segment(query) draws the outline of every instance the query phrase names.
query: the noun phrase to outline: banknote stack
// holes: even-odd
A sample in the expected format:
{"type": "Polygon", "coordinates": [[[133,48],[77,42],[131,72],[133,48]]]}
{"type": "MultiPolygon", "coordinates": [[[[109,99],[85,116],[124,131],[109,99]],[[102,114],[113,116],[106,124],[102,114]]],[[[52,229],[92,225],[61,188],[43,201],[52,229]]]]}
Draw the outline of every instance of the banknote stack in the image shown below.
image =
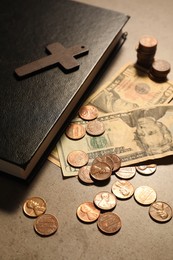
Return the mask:
{"type": "Polygon", "coordinates": [[[139,44],[136,50],[137,52],[137,64],[147,69],[149,69],[154,61],[154,57],[157,49],[157,45],[158,43],[156,38],[152,36],[148,36],[148,35],[146,36],[142,36],[139,41],[139,44]]]}

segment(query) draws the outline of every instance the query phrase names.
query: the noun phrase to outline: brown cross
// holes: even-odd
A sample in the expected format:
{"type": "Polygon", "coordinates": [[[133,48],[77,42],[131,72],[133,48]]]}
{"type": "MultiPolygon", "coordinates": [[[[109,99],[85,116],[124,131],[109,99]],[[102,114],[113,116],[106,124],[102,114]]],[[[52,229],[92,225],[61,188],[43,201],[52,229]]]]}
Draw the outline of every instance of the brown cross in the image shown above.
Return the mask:
{"type": "Polygon", "coordinates": [[[51,54],[47,56],[27,64],[15,69],[15,73],[20,77],[26,76],[32,73],[36,72],[53,65],[58,64],[62,66],[66,73],[79,69],[79,64],[75,58],[88,54],[89,50],[84,46],[79,45],[73,46],[67,49],[63,47],[64,46],[57,42],[47,46],[46,48],[50,53],[51,54]]]}

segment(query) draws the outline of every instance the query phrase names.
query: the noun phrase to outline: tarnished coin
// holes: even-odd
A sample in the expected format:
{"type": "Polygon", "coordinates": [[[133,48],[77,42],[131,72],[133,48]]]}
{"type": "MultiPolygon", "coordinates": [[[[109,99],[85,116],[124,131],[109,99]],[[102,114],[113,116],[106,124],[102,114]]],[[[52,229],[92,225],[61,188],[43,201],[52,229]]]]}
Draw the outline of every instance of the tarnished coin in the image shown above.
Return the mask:
{"type": "Polygon", "coordinates": [[[110,159],[112,158],[107,155],[104,155],[102,156],[98,157],[100,156],[96,157],[93,161],[93,165],[94,164],[98,162],[104,162],[109,165],[109,166],[113,171],[114,163],[112,159],[110,159]]]}
{"type": "Polygon", "coordinates": [[[156,38],[152,36],[148,35],[145,35],[141,37],[139,41],[139,49],[142,51],[147,52],[148,48],[151,53],[151,50],[155,50],[157,46],[158,42],[156,38]]]}
{"type": "Polygon", "coordinates": [[[173,212],[172,214],[172,208],[166,203],[161,201],[157,201],[153,203],[152,203],[149,208],[149,215],[150,215],[153,220],[154,218],[154,220],[162,223],[167,222],[170,220],[171,220],[173,212]]]}
{"type": "Polygon", "coordinates": [[[102,191],[98,193],[97,193],[94,198],[94,202],[97,207],[103,210],[108,210],[112,209],[116,206],[117,202],[117,200],[114,194],[111,193],[107,191],[102,191]]]}
{"type": "Polygon", "coordinates": [[[134,196],[137,202],[143,205],[149,205],[153,203],[156,199],[157,197],[156,193],[153,188],[152,188],[148,186],[141,186],[137,188],[134,193],[134,196]]]}
{"type": "Polygon", "coordinates": [[[116,154],[112,153],[106,155],[111,158],[114,164],[113,167],[113,171],[114,171],[118,170],[121,166],[121,160],[116,154]]]}
{"type": "Polygon", "coordinates": [[[84,105],[86,106],[82,106],[79,110],[79,112],[78,112],[80,117],[85,120],[92,120],[98,117],[98,110],[95,106],[89,105],[84,105]]]}
{"type": "Polygon", "coordinates": [[[57,231],[58,227],[58,221],[56,217],[50,214],[44,214],[36,218],[36,220],[34,222],[34,228],[37,233],[42,236],[49,236],[53,234],[57,231]]]}
{"type": "Polygon", "coordinates": [[[140,173],[144,175],[148,175],[152,174],[156,171],[157,167],[157,165],[155,164],[149,164],[151,165],[146,165],[136,166],[136,170],[140,173]]]}
{"type": "Polygon", "coordinates": [[[74,167],[81,167],[87,164],[89,159],[89,158],[88,154],[83,151],[77,150],[70,152],[67,157],[67,160],[70,165],[74,167]]]}
{"type": "Polygon", "coordinates": [[[80,139],[85,136],[86,132],[86,131],[83,125],[75,123],[71,123],[67,128],[65,134],[66,132],[67,137],[71,139],[76,140],[80,139]]]}
{"type": "Polygon", "coordinates": [[[108,164],[104,162],[97,162],[91,165],[90,175],[96,180],[100,181],[105,180],[109,178],[110,178],[111,174],[112,174],[112,170],[108,164]]]}
{"type": "Polygon", "coordinates": [[[84,166],[80,168],[78,172],[78,176],[81,181],[85,183],[90,184],[94,183],[95,182],[91,179],[90,174],[90,170],[91,166],[87,166],[89,165],[85,166],[84,166]]]}
{"type": "Polygon", "coordinates": [[[46,209],[46,204],[45,200],[39,197],[32,197],[28,199],[27,199],[23,205],[23,210],[26,215],[30,217],[37,217],[45,213],[46,209]]]}
{"type": "Polygon", "coordinates": [[[86,128],[87,133],[93,136],[97,136],[103,134],[105,132],[105,128],[104,123],[96,119],[87,123],[86,128]]]}
{"type": "Polygon", "coordinates": [[[124,180],[119,180],[115,182],[114,182],[112,186],[112,191],[117,198],[122,199],[127,199],[131,197],[132,196],[134,192],[134,188],[132,184],[128,181],[124,180]]]}
{"type": "Polygon", "coordinates": [[[117,232],[121,229],[122,225],[120,217],[116,214],[112,212],[106,212],[101,214],[99,215],[101,216],[99,216],[97,224],[99,229],[103,232],[107,234],[112,234],[117,232]]]}
{"type": "Polygon", "coordinates": [[[125,179],[129,179],[135,176],[136,172],[136,171],[135,167],[124,167],[120,168],[117,172],[116,170],[115,175],[119,177],[120,178],[125,179]]]}
{"type": "Polygon", "coordinates": [[[100,214],[100,210],[96,208],[93,202],[86,202],[82,203],[77,209],[77,212],[76,213],[79,219],[83,221],[84,222],[93,222],[97,220],[100,214]]]}

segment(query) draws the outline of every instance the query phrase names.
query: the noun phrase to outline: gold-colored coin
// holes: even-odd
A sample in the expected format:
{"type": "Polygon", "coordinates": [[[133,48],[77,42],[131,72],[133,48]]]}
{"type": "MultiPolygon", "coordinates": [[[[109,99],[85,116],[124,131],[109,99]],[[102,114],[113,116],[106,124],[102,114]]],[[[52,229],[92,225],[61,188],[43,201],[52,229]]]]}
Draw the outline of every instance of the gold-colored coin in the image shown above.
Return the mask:
{"type": "Polygon", "coordinates": [[[103,210],[109,210],[113,209],[116,205],[117,204],[117,200],[114,194],[111,193],[107,191],[102,191],[98,193],[97,193],[94,198],[94,202],[97,207],[103,210]]]}
{"type": "Polygon", "coordinates": [[[80,139],[85,136],[86,132],[86,131],[83,125],[75,123],[71,123],[67,128],[65,134],[66,132],[66,136],[71,139],[76,140],[80,139]]]}
{"type": "Polygon", "coordinates": [[[87,223],[93,222],[97,220],[100,214],[100,210],[96,208],[93,202],[86,202],[82,203],[77,209],[77,212],[76,213],[79,219],[83,221],[84,222],[89,222],[87,223]]]}
{"type": "Polygon", "coordinates": [[[103,232],[107,234],[113,234],[117,232],[121,229],[122,225],[120,217],[116,214],[112,212],[108,212],[100,214],[100,216],[99,216],[97,224],[99,229],[103,232]]]}
{"type": "Polygon", "coordinates": [[[78,177],[81,181],[85,183],[90,184],[94,183],[95,182],[91,179],[90,174],[90,170],[91,166],[87,165],[88,166],[84,166],[79,169],[78,173],[78,177]]]}
{"type": "Polygon", "coordinates": [[[103,122],[100,121],[96,119],[95,120],[88,122],[86,126],[86,130],[89,135],[96,136],[103,134],[105,131],[105,127],[103,123],[103,122]]]}
{"type": "Polygon", "coordinates": [[[149,205],[151,204],[156,200],[157,196],[157,195],[153,188],[152,188],[148,186],[141,186],[137,188],[134,193],[134,196],[137,202],[143,205],[149,205]]]}
{"type": "Polygon", "coordinates": [[[136,171],[135,167],[123,167],[121,168],[117,171],[115,173],[116,176],[122,179],[130,179],[134,177],[136,173],[136,171]]]}
{"type": "Polygon", "coordinates": [[[148,175],[152,174],[156,171],[157,167],[157,165],[155,164],[149,164],[151,165],[146,165],[136,166],[136,170],[140,173],[144,175],[148,175]]]}
{"type": "Polygon", "coordinates": [[[82,119],[87,120],[92,120],[98,117],[98,110],[95,106],[89,105],[84,105],[86,106],[82,106],[79,110],[79,115],[82,119]]]}
{"type": "Polygon", "coordinates": [[[161,223],[167,222],[172,219],[172,214],[173,214],[171,206],[164,202],[160,201],[155,201],[157,202],[152,203],[149,208],[149,214],[153,220],[157,221],[161,223]]]}
{"type": "Polygon", "coordinates": [[[49,236],[55,233],[58,229],[58,221],[56,217],[50,214],[44,214],[36,218],[36,220],[34,222],[34,228],[37,233],[42,236],[49,236]]]}
{"type": "Polygon", "coordinates": [[[114,182],[112,186],[112,191],[117,198],[122,199],[127,199],[131,197],[132,196],[134,192],[134,188],[132,184],[128,181],[124,180],[119,180],[115,182],[114,182]]]}
{"type": "Polygon", "coordinates": [[[32,197],[28,199],[24,202],[23,206],[23,210],[26,215],[30,217],[37,217],[45,213],[46,209],[46,204],[45,200],[39,197],[32,197]]]}
{"type": "Polygon", "coordinates": [[[70,152],[67,157],[67,160],[70,165],[74,167],[81,167],[87,164],[89,159],[88,154],[83,151],[77,150],[70,152]]]}

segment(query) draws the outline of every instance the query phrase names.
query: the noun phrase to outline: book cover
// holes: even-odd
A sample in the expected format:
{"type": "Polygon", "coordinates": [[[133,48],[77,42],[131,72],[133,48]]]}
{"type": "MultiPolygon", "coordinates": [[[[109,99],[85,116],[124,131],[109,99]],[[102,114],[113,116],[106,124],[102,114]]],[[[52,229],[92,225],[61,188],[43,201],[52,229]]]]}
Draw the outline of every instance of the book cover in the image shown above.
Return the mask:
{"type": "Polygon", "coordinates": [[[6,0],[1,0],[0,5],[0,76],[1,80],[0,89],[1,108],[0,119],[0,171],[25,179],[26,179],[36,166],[49,146],[60,130],[87,89],[92,87],[92,81],[122,36],[122,29],[130,17],[122,13],[104,9],[72,1],[62,0],[53,0],[47,1],[43,0],[33,1],[35,0],[26,1],[18,0],[14,1],[6,0]]]}

